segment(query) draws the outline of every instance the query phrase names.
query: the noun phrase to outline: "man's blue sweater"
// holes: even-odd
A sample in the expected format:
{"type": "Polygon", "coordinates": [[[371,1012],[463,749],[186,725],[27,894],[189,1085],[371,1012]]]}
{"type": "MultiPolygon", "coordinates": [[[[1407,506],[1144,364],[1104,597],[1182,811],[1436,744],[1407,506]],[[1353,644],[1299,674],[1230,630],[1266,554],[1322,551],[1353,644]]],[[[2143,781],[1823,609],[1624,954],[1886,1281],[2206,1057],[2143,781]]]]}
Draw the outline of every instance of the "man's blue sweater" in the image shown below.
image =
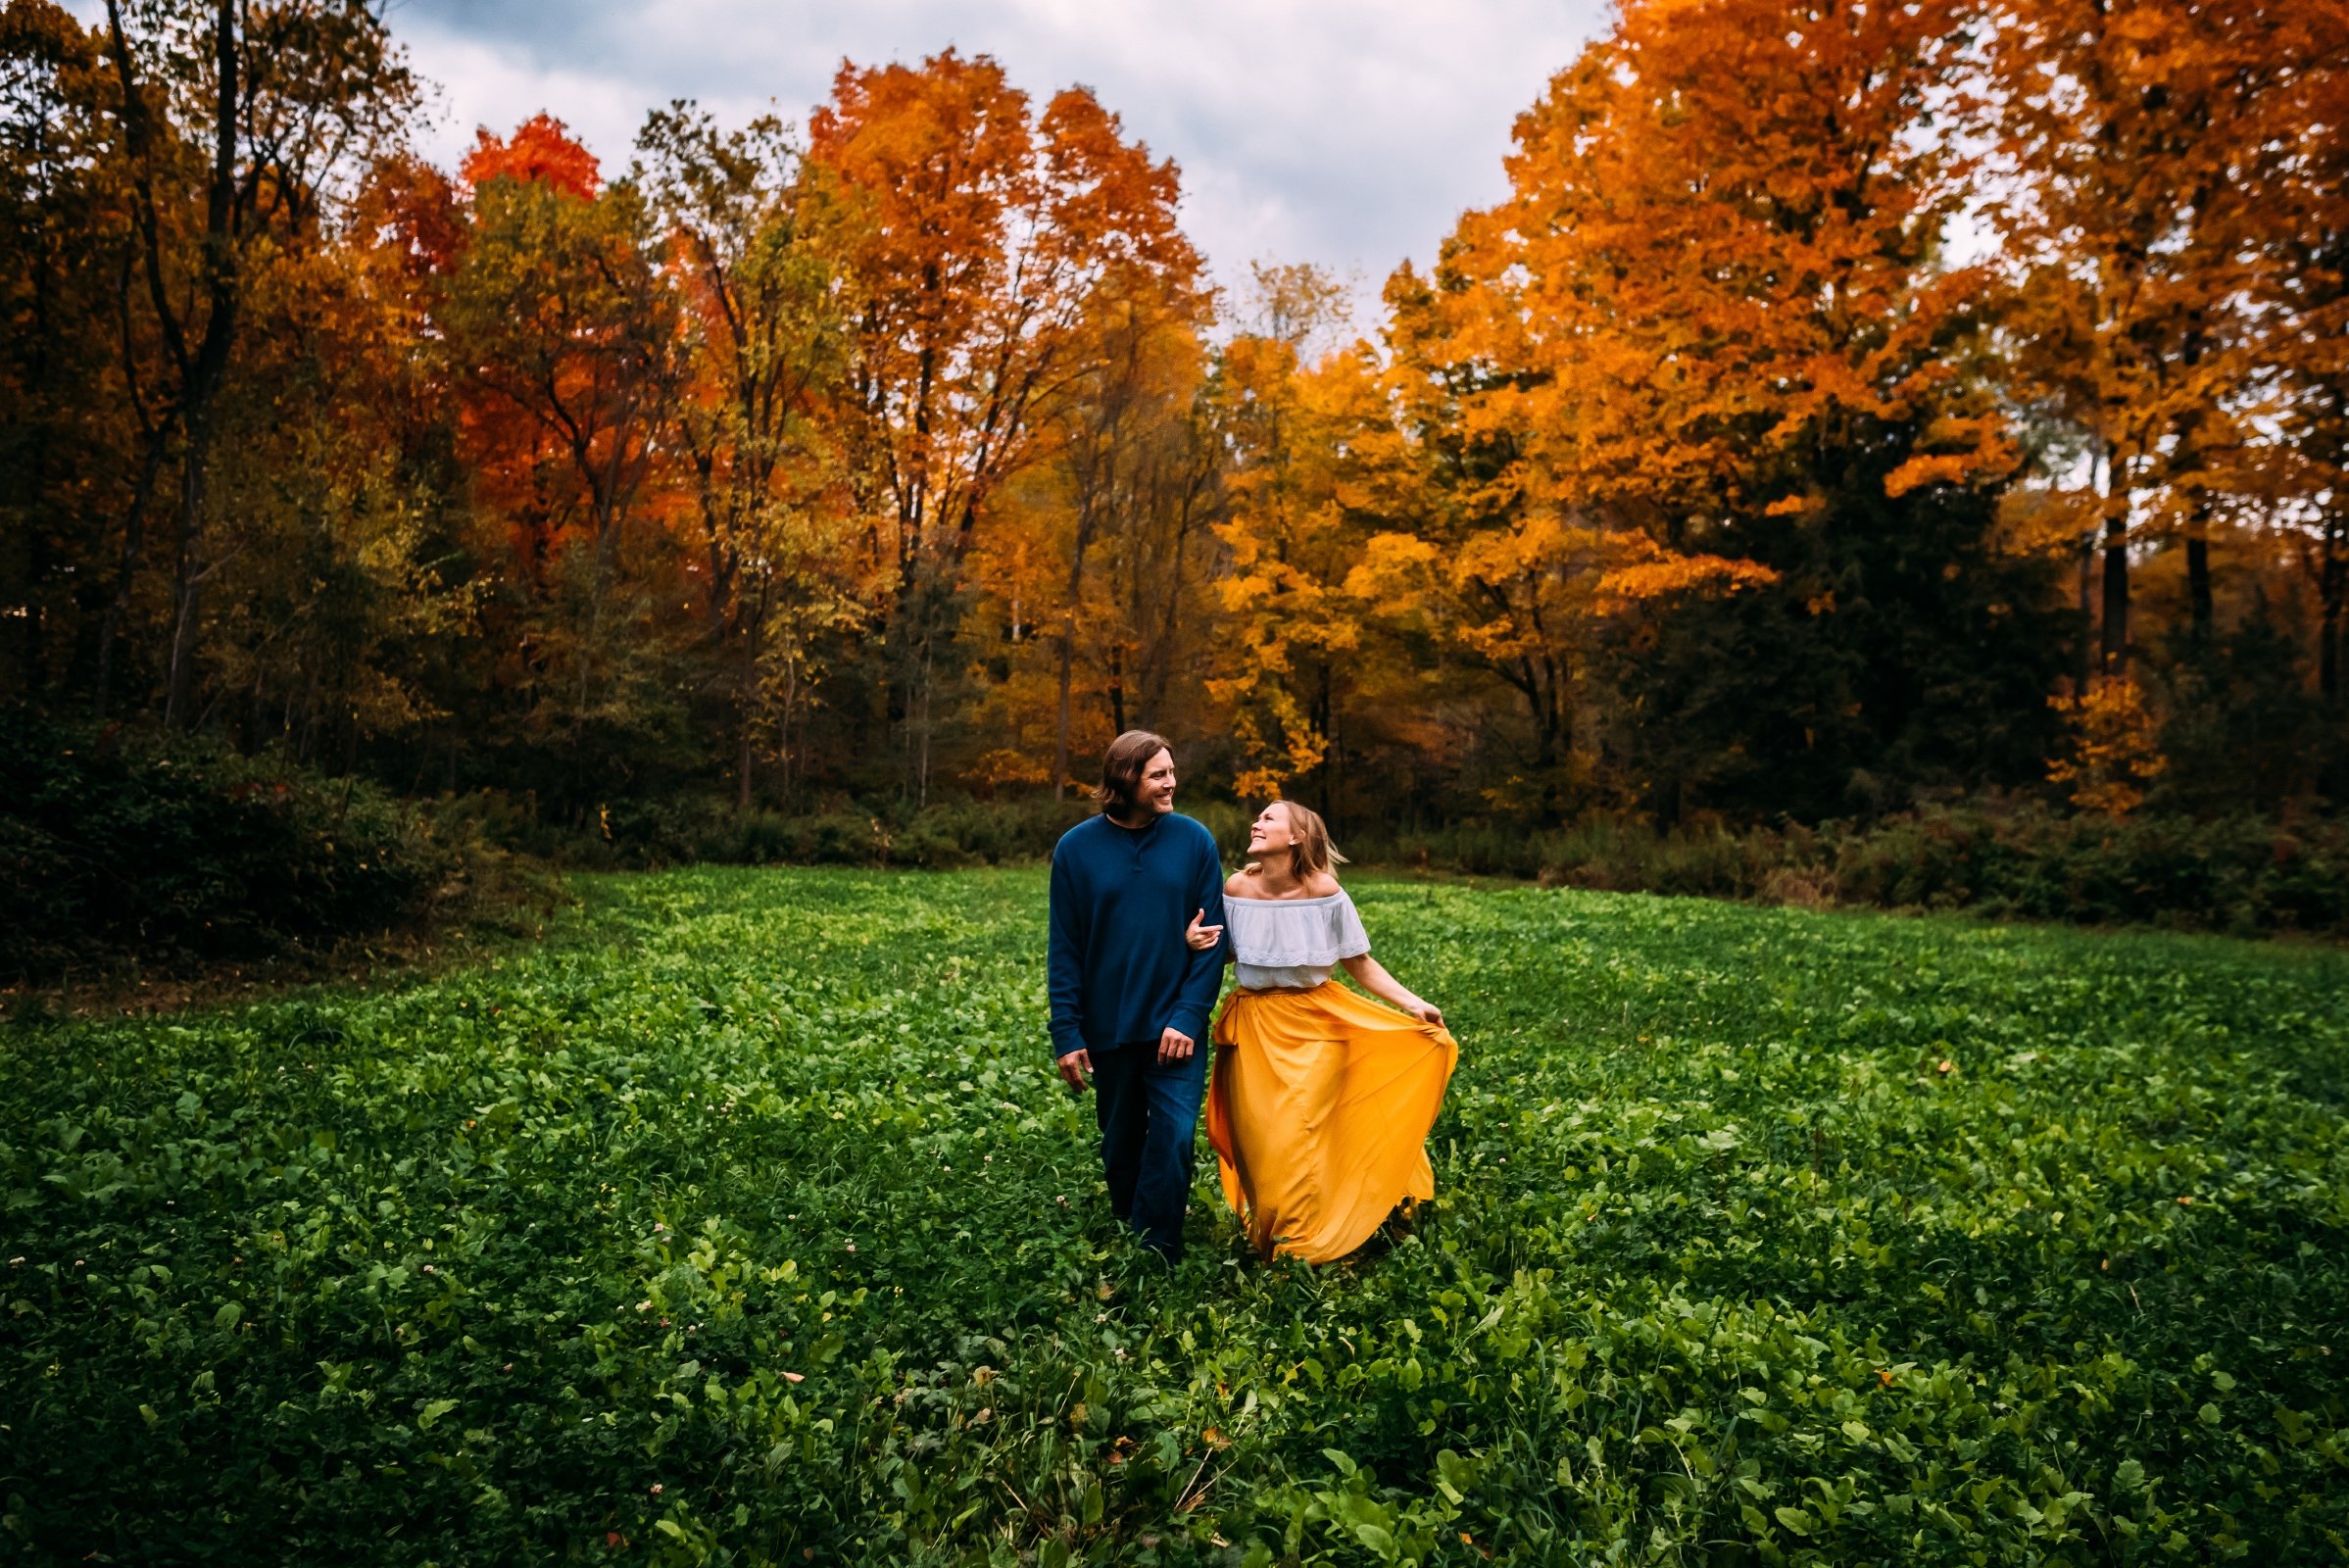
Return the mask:
{"type": "Polygon", "coordinates": [[[1167,811],[1140,828],[1124,827],[1099,814],[1064,833],[1053,852],[1051,879],[1049,959],[1050,1026],[1054,1055],[1157,1040],[1168,1026],[1203,1044],[1223,970],[1223,946],[1196,953],[1185,943],[1184,928],[1200,909],[1207,925],[1223,925],[1222,868],[1214,841],[1205,827],[1189,817],[1167,811]]]}

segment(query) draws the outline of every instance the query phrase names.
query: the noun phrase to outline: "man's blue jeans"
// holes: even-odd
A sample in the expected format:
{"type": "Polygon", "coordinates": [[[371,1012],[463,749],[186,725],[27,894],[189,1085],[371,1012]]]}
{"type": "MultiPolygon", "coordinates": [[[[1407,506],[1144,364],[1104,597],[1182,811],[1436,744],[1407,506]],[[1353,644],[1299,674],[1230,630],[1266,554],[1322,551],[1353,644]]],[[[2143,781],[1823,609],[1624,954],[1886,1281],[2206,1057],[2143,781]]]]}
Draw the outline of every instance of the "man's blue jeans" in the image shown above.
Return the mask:
{"type": "Polygon", "coordinates": [[[1183,1220],[1193,1173],[1196,1126],[1203,1097],[1208,1042],[1201,1040],[1188,1058],[1160,1064],[1156,1040],[1091,1052],[1103,1165],[1113,1214],[1140,1232],[1145,1243],[1172,1260],[1181,1254],[1183,1220]]]}

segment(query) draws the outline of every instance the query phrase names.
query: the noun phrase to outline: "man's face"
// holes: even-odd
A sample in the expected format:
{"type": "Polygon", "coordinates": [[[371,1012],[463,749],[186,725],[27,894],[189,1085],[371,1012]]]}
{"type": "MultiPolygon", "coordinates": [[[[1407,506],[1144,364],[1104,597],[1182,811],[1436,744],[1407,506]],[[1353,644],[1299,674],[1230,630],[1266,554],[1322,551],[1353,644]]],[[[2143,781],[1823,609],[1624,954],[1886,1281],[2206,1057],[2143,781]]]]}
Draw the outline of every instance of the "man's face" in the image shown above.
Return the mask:
{"type": "Polygon", "coordinates": [[[1177,781],[1174,760],[1170,751],[1162,749],[1146,765],[1137,794],[1137,811],[1146,819],[1172,811],[1177,781]]]}

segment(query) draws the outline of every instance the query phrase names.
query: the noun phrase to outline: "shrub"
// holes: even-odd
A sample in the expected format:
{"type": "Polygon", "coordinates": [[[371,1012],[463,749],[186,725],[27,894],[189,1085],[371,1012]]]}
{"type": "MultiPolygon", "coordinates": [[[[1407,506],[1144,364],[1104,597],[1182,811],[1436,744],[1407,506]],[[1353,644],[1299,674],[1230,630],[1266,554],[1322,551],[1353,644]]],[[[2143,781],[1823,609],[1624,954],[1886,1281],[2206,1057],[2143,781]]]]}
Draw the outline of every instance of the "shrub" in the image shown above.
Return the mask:
{"type": "Polygon", "coordinates": [[[360,779],[331,779],[272,758],[245,758],[208,741],[159,739],[118,730],[90,733],[13,713],[0,718],[0,870],[12,892],[0,908],[0,973],[33,979],[133,956],[151,963],[258,958],[351,936],[410,929],[450,911],[478,909],[513,895],[526,875],[461,820],[446,823],[360,779]]]}
{"type": "Polygon", "coordinates": [[[2091,924],[2148,924],[2186,929],[2349,935],[2349,830],[2331,822],[2286,828],[2250,815],[2204,821],[2174,815],[2117,821],[2030,803],[1981,802],[1932,808],[1876,821],[1735,832],[1716,826],[1663,833],[1637,821],[1599,814],[1548,832],[1514,832],[1485,824],[1382,838],[1358,834],[1350,847],[1365,862],[1538,879],[1545,885],[1816,906],[1835,904],[1908,909],[1973,909],[1989,915],[2091,924]]]}
{"type": "Polygon", "coordinates": [[[2289,830],[2248,815],[2202,822],[2179,816],[2148,816],[2123,821],[2031,807],[1938,808],[1866,828],[1841,828],[1821,838],[1838,895],[1848,902],[1897,907],[1979,908],[1988,913],[2093,923],[2141,923],[2251,933],[2277,931],[2349,935],[2349,833],[2333,823],[2289,830]]]}
{"type": "MultiPolygon", "coordinates": [[[[745,813],[715,795],[612,803],[588,826],[568,827],[541,820],[526,800],[488,790],[437,808],[465,815],[501,845],[581,869],[641,869],[689,864],[821,864],[937,869],[1047,859],[1059,836],[1094,812],[1089,799],[949,800],[915,809],[897,803],[860,807],[842,802],[822,810],[793,814],[759,808],[745,813]]],[[[1228,858],[1243,853],[1250,811],[1229,803],[1209,801],[1181,807],[1207,826],[1228,858]]]]}

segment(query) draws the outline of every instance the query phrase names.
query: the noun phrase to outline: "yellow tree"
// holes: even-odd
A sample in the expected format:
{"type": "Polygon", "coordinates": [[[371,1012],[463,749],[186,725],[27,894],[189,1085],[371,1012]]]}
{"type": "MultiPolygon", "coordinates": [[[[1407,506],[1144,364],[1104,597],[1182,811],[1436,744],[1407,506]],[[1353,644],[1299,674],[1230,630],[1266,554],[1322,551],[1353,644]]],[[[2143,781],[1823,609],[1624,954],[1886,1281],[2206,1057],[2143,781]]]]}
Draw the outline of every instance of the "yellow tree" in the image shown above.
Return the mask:
{"type": "Polygon", "coordinates": [[[1333,280],[1310,267],[1259,268],[1254,272],[1257,320],[1224,346],[1214,373],[1211,405],[1229,456],[1227,516],[1215,529],[1230,558],[1217,587],[1224,614],[1223,653],[1208,690],[1229,710],[1242,763],[1234,788],[1243,796],[1272,796],[1325,765],[1347,686],[1346,661],[1361,644],[1359,607],[1346,587],[1368,530],[1349,504],[1362,498],[1348,489],[1350,441],[1385,422],[1374,378],[1365,373],[1360,348],[1305,364],[1307,349],[1344,318],[1344,292],[1333,280]]]}
{"type": "Polygon", "coordinates": [[[1167,523],[1204,540],[1206,519],[1174,487],[1210,481],[1214,468],[1195,414],[1204,370],[1203,297],[1187,287],[1170,292],[1145,276],[1111,281],[1094,295],[1076,372],[1040,430],[1036,462],[999,500],[996,522],[974,553],[974,580],[984,582],[993,612],[978,618],[991,641],[972,650],[993,676],[979,722],[992,743],[979,762],[984,783],[1052,782],[1056,800],[1069,793],[1073,758],[1135,723],[1159,728],[1170,724],[1161,611],[1200,586],[1199,549],[1154,550],[1167,523]]]}
{"type": "Polygon", "coordinates": [[[235,517],[239,549],[222,554],[212,570],[206,662],[216,720],[240,732],[244,745],[282,744],[306,760],[351,769],[362,751],[423,742],[452,716],[428,675],[477,634],[476,612],[486,584],[465,581],[449,511],[418,476],[411,416],[416,366],[396,290],[385,289],[377,251],[340,244],[275,261],[252,279],[246,293],[240,361],[248,375],[219,405],[221,451],[211,485],[224,515],[235,517]]]}
{"type": "Polygon", "coordinates": [[[1049,782],[1061,800],[1073,785],[1074,761],[1128,727],[1143,726],[1187,739],[1202,734],[1198,665],[1214,639],[1212,569],[1223,457],[1205,408],[1204,300],[1191,291],[1131,293],[1113,286],[1097,295],[1081,370],[1041,434],[1038,461],[1000,498],[995,521],[972,557],[991,603],[979,621],[990,642],[973,648],[989,678],[976,722],[990,743],[977,763],[981,783],[1049,782]]]}
{"type": "Polygon", "coordinates": [[[1374,620],[1403,635],[1424,638],[1444,665],[1493,676],[1518,698],[1532,730],[1530,754],[1505,765],[1505,778],[1486,791],[1491,804],[1542,815],[1555,811],[1583,774],[1572,754],[1585,664],[1605,599],[1599,584],[1643,535],[1607,528],[1539,493],[1539,474],[1528,462],[1524,374],[1500,369],[1500,355],[1466,347],[1485,315],[1514,308],[1514,293],[1502,277],[1468,283],[1447,262],[1431,281],[1406,266],[1389,280],[1386,383],[1398,428],[1394,439],[1364,445],[1386,459],[1394,524],[1369,538],[1347,586],[1374,620]]]}
{"type": "Polygon", "coordinates": [[[2207,638],[2214,617],[2209,547],[2217,495],[2248,435],[2238,421],[2259,371],[2253,265],[2274,213],[2252,197],[2271,153],[2269,102],[2293,81],[2305,37],[2302,0],[2003,0],[1989,9],[1990,91],[1979,125],[1998,145],[2003,195],[1989,208],[2017,278],[2009,325],[2019,385],[2088,434],[2094,521],[2082,544],[2082,608],[2093,557],[2100,557],[2098,666],[2124,672],[2130,657],[2131,554],[2171,537],[2184,540],[2192,630],[2207,638]]]}
{"type": "MultiPolygon", "coordinates": [[[[1152,514],[1170,439],[1181,441],[1202,372],[1199,328],[1204,304],[1184,279],[1171,290],[1159,279],[1143,274],[1132,288],[1107,287],[1098,292],[1089,318],[1091,340],[1055,425],[1055,466],[1062,479],[1068,512],[1067,568],[1056,642],[1053,783],[1055,798],[1064,798],[1070,778],[1074,682],[1080,638],[1087,631],[1103,682],[1110,733],[1127,728],[1127,671],[1133,653],[1132,627],[1121,624],[1113,599],[1088,604],[1090,558],[1112,532],[1136,538],[1138,524],[1152,514]]],[[[1182,560],[1166,564],[1178,576],[1165,586],[1179,592],[1182,560]]],[[[1146,703],[1141,723],[1160,722],[1146,703]]]]}
{"type": "Polygon", "coordinates": [[[1214,663],[1218,632],[1212,577],[1222,558],[1213,526],[1222,514],[1225,463],[1207,393],[1208,355],[1191,322],[1172,319],[1151,337],[1146,372],[1145,416],[1129,433],[1130,447],[1101,539],[1103,588],[1101,704],[1111,734],[1137,724],[1196,734],[1208,716],[1200,710],[1201,671],[1214,663]]]}
{"type": "Polygon", "coordinates": [[[2048,781],[2065,786],[2069,797],[2079,808],[2119,819],[2127,817],[2144,799],[2146,786],[2167,768],[2159,748],[2157,722],[2134,680],[2110,675],[2080,695],[2052,697],[2051,704],[2065,718],[2070,746],[2049,763],[2048,781]]]}
{"type": "Polygon", "coordinates": [[[993,60],[946,52],[916,67],[842,68],[831,100],[812,118],[809,162],[861,216],[843,257],[858,285],[850,389],[856,417],[853,463],[875,532],[875,554],[893,580],[888,631],[894,711],[906,743],[905,793],[927,795],[938,678],[953,655],[964,564],[992,500],[1035,456],[1038,430],[1081,368],[1090,301],[1110,278],[1148,274],[1178,284],[1196,272],[1197,259],[1176,224],[1177,171],[1126,137],[1118,121],[1082,87],[1062,90],[1038,115],[993,60]]]}
{"type": "Polygon", "coordinates": [[[2345,622],[2349,622],[2349,2],[2309,0],[2278,11],[2265,39],[2269,53],[2294,65],[2286,80],[2265,98],[2255,132],[2240,139],[2264,153],[2234,189],[2255,220],[2258,354],[2276,377],[2270,412],[2278,438],[2263,452],[2267,497],[2318,601],[2318,686],[2337,723],[2342,708],[2345,622]]]}

